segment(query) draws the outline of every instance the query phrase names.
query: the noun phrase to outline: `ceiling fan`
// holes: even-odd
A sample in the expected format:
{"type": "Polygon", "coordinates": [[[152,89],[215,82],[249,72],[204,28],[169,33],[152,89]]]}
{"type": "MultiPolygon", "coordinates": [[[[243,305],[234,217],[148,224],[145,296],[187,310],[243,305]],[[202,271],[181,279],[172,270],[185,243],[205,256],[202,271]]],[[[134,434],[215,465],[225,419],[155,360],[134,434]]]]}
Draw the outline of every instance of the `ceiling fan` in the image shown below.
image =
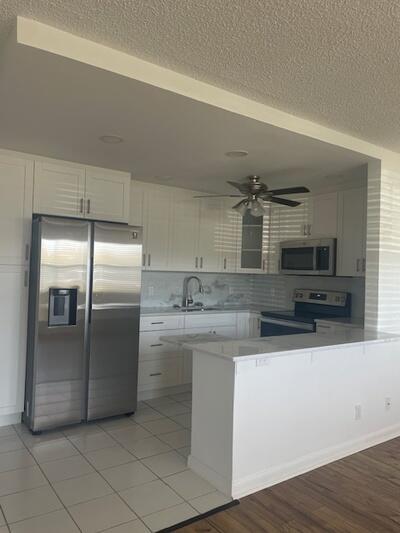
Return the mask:
{"type": "Polygon", "coordinates": [[[238,211],[243,217],[249,209],[251,215],[257,217],[262,216],[266,213],[262,202],[266,201],[279,204],[285,205],[289,207],[296,207],[302,203],[292,200],[276,197],[279,195],[309,193],[309,189],[303,186],[285,188],[281,189],[269,190],[267,186],[260,181],[260,177],[256,175],[247,176],[248,182],[242,183],[231,181],[226,182],[240,191],[241,194],[213,195],[196,196],[193,198],[218,197],[239,197],[246,196],[231,208],[238,211]]]}

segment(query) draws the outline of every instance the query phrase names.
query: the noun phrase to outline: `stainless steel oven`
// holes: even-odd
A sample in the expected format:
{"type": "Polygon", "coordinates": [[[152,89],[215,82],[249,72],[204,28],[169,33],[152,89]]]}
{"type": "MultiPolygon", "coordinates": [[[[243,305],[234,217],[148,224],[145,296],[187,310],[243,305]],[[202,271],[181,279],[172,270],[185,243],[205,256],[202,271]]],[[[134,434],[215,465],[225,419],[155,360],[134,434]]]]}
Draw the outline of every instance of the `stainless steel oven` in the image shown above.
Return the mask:
{"type": "Polygon", "coordinates": [[[322,239],[313,239],[286,241],[280,243],[280,274],[303,275],[330,276],[335,275],[336,267],[336,239],[332,238],[326,238],[322,239]]]}

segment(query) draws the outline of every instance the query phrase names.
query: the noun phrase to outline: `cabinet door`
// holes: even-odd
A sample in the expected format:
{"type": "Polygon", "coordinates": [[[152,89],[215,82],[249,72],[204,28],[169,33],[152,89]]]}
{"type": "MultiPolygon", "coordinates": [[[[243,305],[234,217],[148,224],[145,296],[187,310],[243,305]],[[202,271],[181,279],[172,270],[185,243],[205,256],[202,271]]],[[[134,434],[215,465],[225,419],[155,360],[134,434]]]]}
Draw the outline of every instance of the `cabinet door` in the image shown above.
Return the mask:
{"type": "Polygon", "coordinates": [[[27,311],[27,271],[22,267],[0,266],[0,333],[1,341],[0,364],[1,369],[0,376],[0,415],[5,415],[23,412],[25,372],[26,347],[27,311]]]}
{"type": "Polygon", "coordinates": [[[264,238],[268,233],[268,216],[262,217],[253,217],[248,210],[242,218],[239,236],[239,244],[237,261],[238,265],[237,272],[258,273],[264,273],[264,238]]]}
{"type": "Polygon", "coordinates": [[[130,184],[130,175],[103,169],[96,169],[86,168],[85,193],[85,214],[86,218],[108,221],[121,222],[128,222],[129,218],[130,184]]]}
{"type": "Polygon", "coordinates": [[[144,268],[148,270],[166,270],[169,266],[168,261],[171,238],[170,232],[171,226],[171,215],[172,195],[171,191],[166,187],[151,187],[149,186],[144,189],[144,213],[143,217],[144,231],[143,264],[144,268]]]}
{"type": "Polygon", "coordinates": [[[171,240],[169,260],[169,265],[172,270],[179,271],[187,271],[200,270],[200,257],[198,253],[199,206],[199,199],[194,199],[192,191],[181,191],[173,193],[173,199],[171,221],[171,240]]]}
{"type": "Polygon", "coordinates": [[[33,170],[33,163],[22,159],[0,156],[0,264],[25,265],[29,259],[30,232],[32,212],[33,170]]]}
{"type": "Polygon", "coordinates": [[[260,314],[258,313],[251,313],[250,315],[250,319],[249,334],[250,338],[259,337],[260,335],[261,329],[261,325],[260,314]]]}
{"type": "Polygon", "coordinates": [[[143,226],[144,222],[143,220],[144,212],[144,184],[136,181],[131,181],[130,190],[130,204],[129,209],[130,213],[129,218],[129,224],[133,226],[143,226]]]}
{"type": "Polygon", "coordinates": [[[218,272],[221,268],[221,262],[223,242],[221,232],[222,206],[222,200],[218,198],[211,198],[198,200],[200,211],[199,238],[198,239],[198,251],[196,255],[198,256],[198,266],[199,270],[207,272],[218,272]]]}
{"type": "Polygon", "coordinates": [[[338,211],[339,217],[337,251],[337,269],[336,274],[339,276],[348,276],[361,277],[365,275],[365,252],[366,230],[366,212],[367,192],[366,188],[358,188],[339,192],[339,207],[338,211]]]}
{"type": "Polygon", "coordinates": [[[232,209],[232,206],[236,204],[237,200],[227,199],[222,201],[222,215],[220,225],[220,230],[218,233],[220,237],[221,249],[221,272],[237,272],[237,266],[239,243],[239,231],[241,228],[242,218],[238,212],[232,209]]]}
{"type": "Polygon", "coordinates": [[[33,209],[34,213],[65,216],[80,217],[84,216],[84,192],[85,172],[84,167],[75,166],[62,163],[57,163],[42,161],[36,161],[34,172],[34,196],[33,209]]]}
{"type": "Polygon", "coordinates": [[[308,235],[315,238],[336,237],[337,235],[337,200],[338,194],[335,192],[315,196],[310,199],[308,215],[308,235]]]}

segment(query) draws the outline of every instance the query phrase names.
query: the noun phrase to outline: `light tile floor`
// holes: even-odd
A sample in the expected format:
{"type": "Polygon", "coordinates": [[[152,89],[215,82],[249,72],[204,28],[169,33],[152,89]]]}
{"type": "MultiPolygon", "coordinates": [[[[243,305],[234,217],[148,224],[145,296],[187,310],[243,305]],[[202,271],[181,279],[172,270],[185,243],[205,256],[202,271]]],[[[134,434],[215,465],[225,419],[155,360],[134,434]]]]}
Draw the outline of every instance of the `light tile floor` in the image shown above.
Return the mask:
{"type": "Polygon", "coordinates": [[[186,392],[139,403],[136,413],[131,417],[122,417],[65,428],[61,431],[45,432],[39,436],[33,436],[22,424],[0,428],[0,533],[142,533],[155,532],[224,504],[230,501],[212,486],[187,468],[187,458],[190,452],[191,392],[186,392]]]}

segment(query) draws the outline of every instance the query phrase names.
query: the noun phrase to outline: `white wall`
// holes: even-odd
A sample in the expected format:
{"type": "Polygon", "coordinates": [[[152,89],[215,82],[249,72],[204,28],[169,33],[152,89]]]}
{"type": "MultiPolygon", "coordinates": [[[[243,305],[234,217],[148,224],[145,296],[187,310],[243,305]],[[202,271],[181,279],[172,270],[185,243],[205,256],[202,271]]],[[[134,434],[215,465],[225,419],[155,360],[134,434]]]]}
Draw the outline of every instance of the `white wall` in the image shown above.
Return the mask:
{"type": "MultiPolygon", "coordinates": [[[[329,348],[313,349],[254,360],[235,362],[198,352],[194,352],[192,450],[190,458],[190,466],[224,492],[234,497],[241,497],[384,441],[400,435],[400,340],[394,340],[357,346],[349,344],[329,348]],[[233,434],[232,449],[225,438],[233,434]],[[356,406],[360,406],[361,418],[356,418],[356,406]],[[387,409],[386,398],[391,399],[391,407],[387,409]],[[226,460],[220,460],[224,452],[226,460]]],[[[236,341],[236,351],[241,352],[236,341]]],[[[245,350],[245,339],[242,343],[245,350]]]]}
{"type": "Polygon", "coordinates": [[[233,457],[233,496],[239,497],[370,446],[400,435],[400,359],[399,355],[400,341],[356,347],[347,346],[317,352],[273,358],[268,365],[260,366],[253,365],[245,370],[237,369],[235,387],[234,442],[233,457]],[[361,405],[361,419],[355,420],[355,405],[361,405]],[[391,410],[386,409],[384,400],[389,397],[392,401],[391,410]]]}

